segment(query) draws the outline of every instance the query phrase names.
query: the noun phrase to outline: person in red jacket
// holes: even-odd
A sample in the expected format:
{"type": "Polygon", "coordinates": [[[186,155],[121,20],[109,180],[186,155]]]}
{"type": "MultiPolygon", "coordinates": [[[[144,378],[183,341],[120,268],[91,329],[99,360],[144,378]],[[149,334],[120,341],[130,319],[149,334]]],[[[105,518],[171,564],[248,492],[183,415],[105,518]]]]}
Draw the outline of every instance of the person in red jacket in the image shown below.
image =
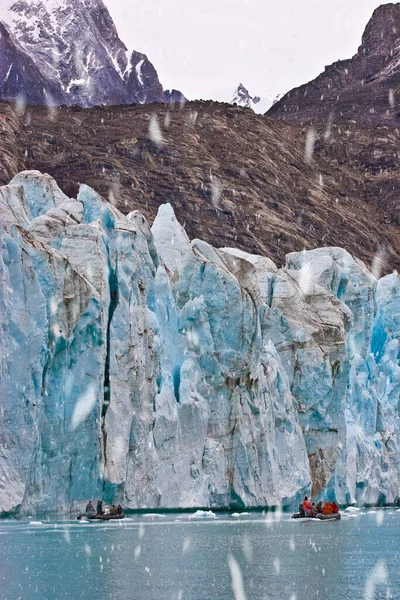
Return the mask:
{"type": "Polygon", "coordinates": [[[336,502],[334,501],[335,502],[331,503],[332,510],[334,514],[338,513],[339,512],[339,508],[336,502]]]}
{"type": "Polygon", "coordinates": [[[307,496],[306,496],[303,501],[303,508],[306,515],[307,516],[309,516],[311,514],[312,510],[312,505],[307,496]]]}

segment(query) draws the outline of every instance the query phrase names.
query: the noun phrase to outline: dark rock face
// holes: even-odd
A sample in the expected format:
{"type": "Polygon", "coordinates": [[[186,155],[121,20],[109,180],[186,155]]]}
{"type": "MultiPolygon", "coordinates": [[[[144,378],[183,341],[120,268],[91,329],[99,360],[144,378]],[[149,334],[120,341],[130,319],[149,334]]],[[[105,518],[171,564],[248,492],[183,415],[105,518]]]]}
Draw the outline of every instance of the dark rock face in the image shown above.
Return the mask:
{"type": "Polygon", "coordinates": [[[182,93],[178,90],[173,89],[171,90],[165,90],[164,93],[164,102],[169,103],[184,103],[188,101],[182,93]]]}
{"type": "MultiPolygon", "coordinates": [[[[316,137],[315,152],[320,156],[351,171],[363,180],[365,201],[376,205],[386,222],[400,225],[400,178],[399,143],[400,109],[399,99],[400,81],[400,3],[383,5],[376,9],[365,30],[360,48],[352,59],[338,62],[326,68],[324,72],[313,81],[289,92],[269,110],[268,115],[276,119],[304,127],[304,131],[313,126],[316,137]]],[[[399,236],[398,230],[394,235],[399,236]]]]}
{"type": "Polygon", "coordinates": [[[101,0],[54,0],[50,3],[43,0],[19,0],[11,6],[10,10],[0,13],[1,26],[0,74],[4,74],[0,97],[12,100],[22,96],[30,103],[57,105],[62,104],[88,106],[103,104],[112,105],[130,103],[159,102],[164,101],[163,90],[155,69],[146,56],[135,51],[129,52],[120,39],[108,10],[101,0]]]}
{"type": "Polygon", "coordinates": [[[59,91],[58,86],[51,83],[44,77],[31,58],[14,42],[5,26],[0,21],[0,98],[12,100],[20,98],[29,103],[36,104],[46,104],[46,95],[44,91],[46,87],[58,101],[62,101],[62,95],[59,91]]]}
{"type": "Polygon", "coordinates": [[[190,102],[185,104],[165,105],[160,104],[96,108],[63,107],[50,111],[44,107],[27,107],[25,114],[18,118],[13,105],[0,102],[0,117],[8,132],[7,143],[0,146],[0,163],[8,166],[0,178],[4,184],[21,169],[36,169],[53,175],[67,194],[76,196],[79,182],[90,185],[124,212],[139,209],[152,222],[161,203],[170,202],[191,238],[203,239],[218,247],[229,246],[268,256],[282,264],[286,253],[323,246],[342,246],[371,266],[376,251],[386,247],[385,270],[400,268],[400,241],[396,224],[387,219],[385,212],[366,195],[365,181],[359,174],[330,156],[316,153],[311,164],[304,160],[306,133],[298,127],[257,115],[248,109],[210,102],[190,102]]]}
{"type": "Polygon", "coordinates": [[[313,81],[291,91],[287,94],[269,110],[268,114],[286,121],[299,124],[328,122],[328,120],[353,119],[359,123],[376,125],[381,123],[398,125],[400,121],[396,104],[396,90],[400,82],[400,3],[383,5],[376,9],[366,28],[357,54],[351,59],[337,62],[325,68],[324,72],[313,81]]]}

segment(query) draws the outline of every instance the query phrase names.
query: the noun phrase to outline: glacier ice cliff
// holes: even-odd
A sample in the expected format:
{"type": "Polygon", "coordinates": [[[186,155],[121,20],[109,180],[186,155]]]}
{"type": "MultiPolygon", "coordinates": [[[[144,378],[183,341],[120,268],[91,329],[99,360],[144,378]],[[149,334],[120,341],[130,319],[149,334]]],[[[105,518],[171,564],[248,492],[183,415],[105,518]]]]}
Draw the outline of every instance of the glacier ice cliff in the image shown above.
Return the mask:
{"type": "Polygon", "coordinates": [[[0,512],[31,512],[78,509],[90,498],[104,497],[130,508],[259,506],[292,505],[307,491],[320,498],[336,498],[342,503],[394,502],[399,496],[400,392],[400,277],[395,273],[377,281],[362,263],[338,247],[288,254],[285,267],[279,269],[270,259],[230,248],[214,248],[200,240],[190,240],[168,204],[161,206],[152,228],[138,211],[125,216],[84,184],[75,200],[65,196],[51,177],[33,171],[20,173],[0,193],[0,512]]]}

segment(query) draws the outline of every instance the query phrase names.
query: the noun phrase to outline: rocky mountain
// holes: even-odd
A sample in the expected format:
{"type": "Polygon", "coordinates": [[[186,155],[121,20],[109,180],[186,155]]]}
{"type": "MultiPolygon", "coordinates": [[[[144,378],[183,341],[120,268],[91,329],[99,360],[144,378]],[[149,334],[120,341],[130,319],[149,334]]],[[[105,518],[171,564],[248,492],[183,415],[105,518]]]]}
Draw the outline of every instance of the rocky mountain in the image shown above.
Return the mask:
{"type": "Polygon", "coordinates": [[[340,503],[393,503],[399,495],[399,404],[400,276],[394,273],[377,281],[364,265],[341,248],[325,248],[289,254],[282,269],[269,259],[232,248],[218,248],[198,239],[190,240],[168,204],[161,206],[152,228],[137,210],[125,216],[86,185],[82,185],[76,199],[66,196],[49,175],[24,171],[0,190],[0,390],[2,425],[0,429],[0,512],[34,514],[42,511],[83,509],[88,498],[99,497],[134,508],[294,506],[307,491],[322,499],[335,497],[340,503]]]}
{"type": "Polygon", "coordinates": [[[253,108],[260,103],[260,97],[256,96],[252,97],[247,89],[246,89],[241,82],[234,93],[232,98],[231,103],[240,106],[248,108],[253,108]]]}
{"type": "Polygon", "coordinates": [[[357,54],[351,59],[339,61],[325,68],[324,72],[313,81],[291,91],[270,109],[269,115],[292,123],[305,124],[324,124],[329,127],[334,123],[343,120],[347,121],[354,120],[359,124],[383,127],[397,127],[399,118],[397,93],[400,83],[400,3],[383,5],[376,9],[367,25],[357,54]]]}
{"type": "Polygon", "coordinates": [[[2,51],[0,55],[0,97],[9,100],[20,98],[24,102],[50,105],[77,104],[82,106],[127,104],[164,101],[164,93],[154,67],[145,55],[135,51],[129,51],[119,38],[115,26],[105,5],[101,0],[17,0],[13,2],[3,0],[0,4],[0,27],[2,51]]]}
{"type": "MultiPolygon", "coordinates": [[[[383,5],[376,9],[365,30],[359,50],[352,59],[338,62],[326,68],[324,72],[313,81],[290,92],[271,108],[268,115],[275,119],[301,126],[308,137],[310,147],[319,156],[350,170],[364,182],[364,198],[366,202],[375,204],[386,221],[400,225],[400,162],[398,133],[399,119],[399,108],[398,93],[400,86],[400,3],[383,5]]],[[[398,231],[394,239],[398,238],[398,231]]]]}

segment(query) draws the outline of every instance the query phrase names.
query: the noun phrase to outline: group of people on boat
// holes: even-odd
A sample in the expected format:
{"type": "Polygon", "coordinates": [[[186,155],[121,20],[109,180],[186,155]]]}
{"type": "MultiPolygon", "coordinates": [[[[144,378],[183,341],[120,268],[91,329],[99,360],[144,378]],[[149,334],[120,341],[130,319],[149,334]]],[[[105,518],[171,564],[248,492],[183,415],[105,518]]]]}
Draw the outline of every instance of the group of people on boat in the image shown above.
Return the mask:
{"type": "Polygon", "coordinates": [[[114,504],[110,507],[104,505],[102,500],[99,500],[95,509],[93,504],[90,499],[86,507],[86,513],[90,515],[91,514],[98,516],[110,515],[114,516],[123,514],[123,509],[121,505],[115,506],[114,504]]]}
{"type": "Polygon", "coordinates": [[[306,495],[303,501],[299,507],[299,513],[301,518],[308,517],[314,517],[318,514],[329,515],[333,515],[339,513],[339,508],[336,502],[327,502],[323,503],[319,501],[316,506],[315,503],[311,503],[306,495]]]}

